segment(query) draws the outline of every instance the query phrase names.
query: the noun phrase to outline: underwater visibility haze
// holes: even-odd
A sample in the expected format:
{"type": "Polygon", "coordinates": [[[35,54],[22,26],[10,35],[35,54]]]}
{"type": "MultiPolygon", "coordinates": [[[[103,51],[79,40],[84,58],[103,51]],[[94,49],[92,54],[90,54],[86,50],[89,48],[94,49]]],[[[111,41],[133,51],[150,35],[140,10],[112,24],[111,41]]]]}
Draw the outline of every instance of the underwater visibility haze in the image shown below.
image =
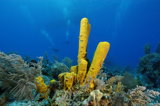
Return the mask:
{"type": "MultiPolygon", "coordinates": [[[[160,1],[158,0],[141,0],[137,1],[133,0],[81,0],[37,0],[32,1],[22,0],[1,0],[0,7],[0,11],[1,15],[0,20],[1,24],[0,25],[1,31],[0,29],[1,40],[0,38],[1,51],[10,52],[15,52],[22,55],[28,55],[34,57],[41,56],[46,52],[53,55],[59,56],[60,59],[66,56],[71,58],[76,59],[77,50],[78,44],[79,22],[81,18],[85,17],[89,18],[92,25],[91,27],[92,29],[89,43],[88,54],[92,54],[94,52],[96,44],[100,41],[109,41],[112,45],[111,50],[109,54],[109,58],[113,59],[117,64],[124,65],[137,65],[138,60],[143,54],[143,48],[145,44],[150,44],[154,50],[160,39],[159,33],[160,21],[159,22],[160,14],[160,7],[159,9],[160,1]]],[[[92,56],[89,55],[91,60],[92,56]]]]}
{"type": "Polygon", "coordinates": [[[150,106],[160,106],[160,0],[0,0],[0,93],[0,106],[24,106],[28,105],[39,106],[133,106],[137,105],[150,106]]]}

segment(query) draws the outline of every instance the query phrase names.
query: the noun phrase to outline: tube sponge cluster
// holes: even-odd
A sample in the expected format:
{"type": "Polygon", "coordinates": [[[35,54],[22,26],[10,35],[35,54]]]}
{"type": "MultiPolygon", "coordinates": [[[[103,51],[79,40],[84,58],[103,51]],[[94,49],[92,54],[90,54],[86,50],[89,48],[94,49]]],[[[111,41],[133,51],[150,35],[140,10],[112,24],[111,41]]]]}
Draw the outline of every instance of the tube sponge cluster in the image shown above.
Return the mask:
{"type": "Polygon", "coordinates": [[[89,85],[89,89],[93,89],[95,84],[94,85],[94,80],[97,76],[100,70],[107,55],[110,48],[110,43],[106,42],[100,42],[97,47],[91,64],[88,71],[88,61],[86,60],[87,48],[88,42],[91,26],[87,18],[82,18],[80,25],[79,45],[78,56],[78,65],[74,66],[72,66],[69,73],[61,73],[59,76],[59,78],[63,84],[65,90],[71,90],[74,84],[77,83],[81,86],[89,85]]]}

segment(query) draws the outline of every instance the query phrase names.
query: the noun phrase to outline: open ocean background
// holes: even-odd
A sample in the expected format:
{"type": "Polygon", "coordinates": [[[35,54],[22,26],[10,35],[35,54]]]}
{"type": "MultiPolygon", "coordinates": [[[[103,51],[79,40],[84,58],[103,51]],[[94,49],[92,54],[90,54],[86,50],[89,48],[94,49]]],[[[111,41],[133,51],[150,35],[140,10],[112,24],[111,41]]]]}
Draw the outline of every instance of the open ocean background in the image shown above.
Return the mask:
{"type": "Polygon", "coordinates": [[[58,57],[60,60],[67,56],[74,60],[76,62],[77,58],[78,46],[79,29],[80,23],[81,18],[86,17],[88,18],[91,25],[91,31],[89,39],[88,52],[88,58],[91,60],[97,45],[101,41],[107,41],[111,43],[111,48],[107,57],[106,61],[110,61],[117,65],[123,66],[128,65],[134,67],[138,64],[139,60],[144,54],[144,46],[149,43],[152,47],[153,52],[160,41],[160,0],[0,0],[0,51],[11,53],[15,53],[19,54],[23,56],[30,56],[33,58],[40,56],[42,56],[47,53],[51,59],[54,57],[58,57]]]}

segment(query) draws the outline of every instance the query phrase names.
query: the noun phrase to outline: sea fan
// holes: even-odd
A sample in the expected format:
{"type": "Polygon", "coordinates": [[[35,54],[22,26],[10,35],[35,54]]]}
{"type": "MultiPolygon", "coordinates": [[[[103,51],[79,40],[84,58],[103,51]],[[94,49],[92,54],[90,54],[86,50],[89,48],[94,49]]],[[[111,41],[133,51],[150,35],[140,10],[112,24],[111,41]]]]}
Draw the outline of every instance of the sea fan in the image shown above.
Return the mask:
{"type": "Polygon", "coordinates": [[[0,79],[1,83],[0,88],[3,88],[4,90],[4,92],[3,92],[5,95],[11,97],[9,96],[16,97],[14,98],[18,100],[27,99],[31,99],[33,98],[32,93],[33,89],[37,89],[36,88],[34,84],[34,81],[35,77],[41,74],[41,64],[42,58],[40,59],[41,61],[37,63],[31,63],[29,64],[33,64],[31,68],[24,60],[23,60],[21,56],[14,54],[10,54],[8,55],[4,53],[0,52],[0,79]]]}
{"type": "Polygon", "coordinates": [[[10,92],[11,95],[15,98],[19,100],[28,99],[33,99],[33,89],[36,89],[36,86],[34,84],[23,79],[19,80],[17,84],[10,92]]]}

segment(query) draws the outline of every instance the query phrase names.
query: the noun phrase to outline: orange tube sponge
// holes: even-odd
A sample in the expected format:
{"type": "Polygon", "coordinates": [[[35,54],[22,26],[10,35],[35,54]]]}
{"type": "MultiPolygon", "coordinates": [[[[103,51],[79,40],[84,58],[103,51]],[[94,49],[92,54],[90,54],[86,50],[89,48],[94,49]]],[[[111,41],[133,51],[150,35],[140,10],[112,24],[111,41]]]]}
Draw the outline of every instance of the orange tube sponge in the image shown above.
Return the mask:
{"type": "Polygon", "coordinates": [[[107,42],[100,42],[98,45],[93,58],[92,63],[87,74],[86,78],[86,82],[89,83],[90,83],[90,88],[93,88],[94,87],[93,84],[94,86],[93,82],[96,77],[98,74],[100,70],[107,55],[110,48],[110,44],[107,42]]]}
{"type": "Polygon", "coordinates": [[[87,18],[83,18],[81,21],[80,28],[79,43],[78,58],[78,65],[79,63],[81,60],[81,59],[85,59],[86,55],[87,51],[86,53],[88,42],[88,40],[90,32],[90,25],[87,18]]]}

